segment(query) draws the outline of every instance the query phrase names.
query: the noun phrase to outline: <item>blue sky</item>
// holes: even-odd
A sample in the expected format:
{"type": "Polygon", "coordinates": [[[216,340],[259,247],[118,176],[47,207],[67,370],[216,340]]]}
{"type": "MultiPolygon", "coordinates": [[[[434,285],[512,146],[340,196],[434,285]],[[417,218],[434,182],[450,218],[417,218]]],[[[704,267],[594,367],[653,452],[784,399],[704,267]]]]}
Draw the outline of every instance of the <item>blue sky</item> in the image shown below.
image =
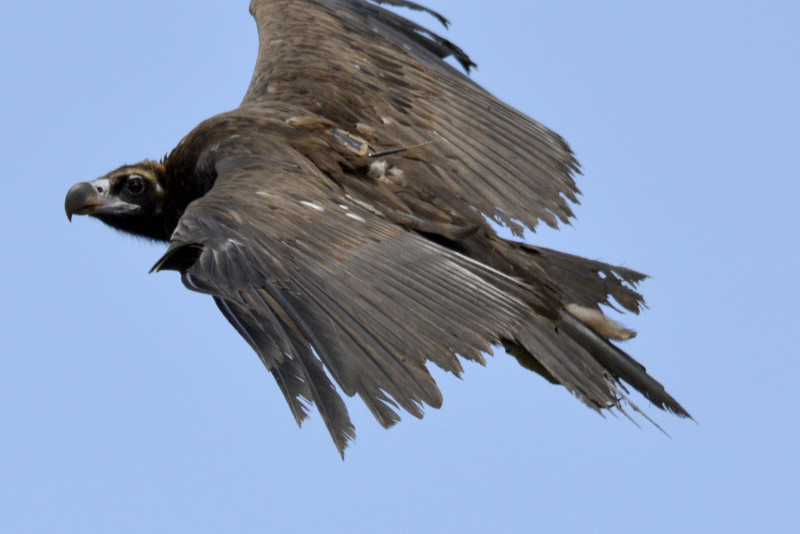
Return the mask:
{"type": "Polygon", "coordinates": [[[531,242],[636,268],[653,276],[642,285],[650,310],[623,320],[640,334],[626,346],[696,418],[698,424],[649,410],[671,439],[649,426],[593,414],[561,388],[552,387],[500,352],[483,368],[468,363],[462,380],[437,372],[445,406],[384,431],[358,402],[349,403],[359,436],[342,463],[317,415],[299,431],[270,375],[208,299],[184,289],[175,273],[146,274],[164,248],[122,236],[85,217],[66,223],[63,198],[72,183],[94,178],[121,164],[161,156],[202,119],[237,106],[249,82],[258,42],[246,1],[175,3],[78,0],[64,3],[13,2],[1,18],[0,140],[4,155],[0,367],[0,532],[795,532],[799,530],[798,352],[800,147],[800,7],[794,2],[536,2],[529,0],[425,0],[453,21],[447,37],[463,47],[480,66],[473,77],[495,94],[559,132],[570,142],[583,166],[581,205],[572,227],[526,235],[531,242]]]}

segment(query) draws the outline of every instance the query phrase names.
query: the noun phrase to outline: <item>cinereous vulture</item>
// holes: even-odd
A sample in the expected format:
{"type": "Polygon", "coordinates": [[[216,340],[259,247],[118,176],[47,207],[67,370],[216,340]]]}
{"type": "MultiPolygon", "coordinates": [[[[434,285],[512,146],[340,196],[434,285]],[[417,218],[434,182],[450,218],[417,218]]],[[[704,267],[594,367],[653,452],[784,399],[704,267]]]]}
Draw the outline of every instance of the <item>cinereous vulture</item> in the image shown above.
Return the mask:
{"type": "Polygon", "coordinates": [[[597,412],[632,406],[625,384],[641,392],[653,405],[688,418],[688,414],[642,366],[611,342],[635,335],[603,314],[599,306],[615,303],[636,314],[644,303],[634,286],[645,277],[631,270],[499,237],[489,221],[508,226],[517,237],[541,221],[551,226],[568,221],[578,190],[573,179],[579,167],[569,146],[554,132],[495,98],[443,59],[451,56],[468,72],[473,63],[459,47],[376,3],[424,10],[446,24],[443,16],[407,0],[253,0],[249,8],[257,23],[260,42],[254,76],[239,108],[202,121],[162,160],[125,165],[96,180],[73,185],[65,200],[67,216],[86,213],[119,230],[170,244],[152,270],[177,270],[187,288],[211,295],[225,317],[257,353],[280,387],[298,424],[315,404],[341,454],[355,432],[341,395],[359,395],[384,428],[397,423],[399,408],[421,418],[424,404],[439,408],[443,397],[426,366],[428,362],[457,375],[463,370],[458,357],[482,363],[495,344],[503,347],[524,366],[561,385],[597,412]]]}

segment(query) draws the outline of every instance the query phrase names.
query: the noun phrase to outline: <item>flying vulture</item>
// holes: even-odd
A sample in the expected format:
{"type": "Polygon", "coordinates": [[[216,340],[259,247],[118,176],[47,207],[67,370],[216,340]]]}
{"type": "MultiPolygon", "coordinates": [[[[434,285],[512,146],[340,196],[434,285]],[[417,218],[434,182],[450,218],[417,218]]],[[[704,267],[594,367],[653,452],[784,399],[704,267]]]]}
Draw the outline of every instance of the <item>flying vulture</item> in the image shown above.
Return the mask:
{"type": "Polygon", "coordinates": [[[276,380],[299,425],[315,404],[341,454],[355,433],[341,394],[360,397],[383,427],[399,421],[399,408],[422,418],[424,405],[439,407],[443,398],[426,365],[428,361],[459,376],[462,359],[482,362],[493,346],[502,346],[523,365],[568,390],[596,412],[635,407],[628,399],[626,385],[638,390],[655,406],[688,418],[688,414],[642,366],[611,342],[636,335],[604,315],[599,306],[616,304],[636,314],[644,304],[635,287],[645,276],[635,271],[499,237],[489,221],[506,226],[518,237],[541,221],[553,227],[570,219],[578,190],[573,179],[579,167],[569,146],[553,131],[495,98],[443,59],[451,56],[467,73],[474,64],[460,48],[436,34],[376,4],[387,4],[425,11],[447,25],[440,14],[407,0],[253,0],[249,8],[257,23],[260,42],[254,74],[240,107],[203,121],[162,160],[125,165],[94,181],[75,184],[65,198],[66,215],[86,214],[127,233],[170,244],[151,271],[178,270],[186,288],[211,295],[222,313],[253,349],[276,380]]]}

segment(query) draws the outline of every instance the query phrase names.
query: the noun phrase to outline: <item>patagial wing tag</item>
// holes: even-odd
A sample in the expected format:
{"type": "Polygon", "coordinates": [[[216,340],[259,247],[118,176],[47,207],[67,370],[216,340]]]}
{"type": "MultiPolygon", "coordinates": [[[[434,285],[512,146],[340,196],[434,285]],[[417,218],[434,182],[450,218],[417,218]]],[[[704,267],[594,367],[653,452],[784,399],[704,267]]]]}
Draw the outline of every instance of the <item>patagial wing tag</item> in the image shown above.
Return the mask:
{"type": "Polygon", "coordinates": [[[349,151],[358,156],[365,157],[369,154],[369,147],[367,141],[346,131],[338,129],[332,129],[331,132],[333,138],[346,147],[349,151]]]}

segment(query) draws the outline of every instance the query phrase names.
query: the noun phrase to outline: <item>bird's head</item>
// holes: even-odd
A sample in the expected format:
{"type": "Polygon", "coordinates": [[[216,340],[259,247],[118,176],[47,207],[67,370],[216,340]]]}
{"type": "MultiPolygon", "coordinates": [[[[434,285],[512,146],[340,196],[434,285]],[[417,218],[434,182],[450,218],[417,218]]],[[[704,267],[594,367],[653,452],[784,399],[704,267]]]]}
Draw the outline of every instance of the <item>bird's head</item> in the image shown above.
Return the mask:
{"type": "Polygon", "coordinates": [[[134,165],[123,166],[94,181],[75,184],[68,192],[65,201],[66,216],[71,220],[73,215],[90,215],[117,229],[136,235],[156,240],[168,240],[169,236],[165,227],[163,214],[165,199],[166,169],[163,164],[154,161],[146,160],[134,165]]]}

